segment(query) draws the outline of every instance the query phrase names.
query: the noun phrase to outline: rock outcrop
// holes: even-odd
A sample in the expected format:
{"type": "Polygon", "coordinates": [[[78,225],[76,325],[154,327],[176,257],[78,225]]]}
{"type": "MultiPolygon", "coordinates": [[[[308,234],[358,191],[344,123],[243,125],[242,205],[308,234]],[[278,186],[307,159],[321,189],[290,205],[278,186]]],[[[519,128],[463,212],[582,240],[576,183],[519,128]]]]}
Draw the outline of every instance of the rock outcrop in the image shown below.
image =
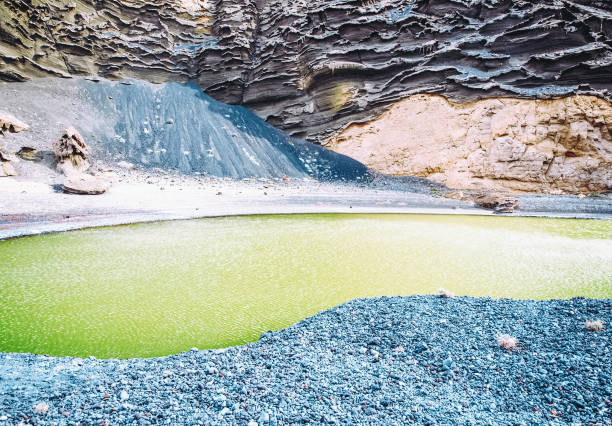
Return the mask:
{"type": "Polygon", "coordinates": [[[0,149],[0,177],[14,176],[17,174],[15,169],[13,165],[12,165],[9,157],[0,149]]]}
{"type": "Polygon", "coordinates": [[[45,3],[28,0],[0,0],[0,80],[19,81],[42,76],[101,76],[113,79],[132,77],[157,82],[171,80],[196,82],[210,95],[224,102],[246,105],[275,126],[312,141],[322,141],[348,124],[371,119],[399,100],[416,93],[438,93],[458,102],[488,97],[546,98],[581,93],[612,100],[612,3],[607,0],[558,0],[554,1],[494,0],[155,0],[65,0],[45,3]]]}
{"type": "Polygon", "coordinates": [[[53,149],[57,162],[57,169],[67,175],[84,172],[91,166],[87,158],[88,154],[87,147],[82,136],[74,127],[68,127],[63,133],[61,137],[53,143],[53,149]]]}
{"type": "Polygon", "coordinates": [[[416,95],[401,101],[370,123],[350,126],[338,135],[330,139],[327,146],[337,152],[347,154],[382,173],[425,177],[453,188],[550,192],[594,192],[612,189],[612,104],[592,96],[577,96],[554,100],[487,99],[468,103],[454,103],[440,96],[416,95]]]}
{"type": "MultiPolygon", "coordinates": [[[[7,133],[18,133],[29,129],[28,125],[10,114],[0,110],[0,136],[3,136],[7,133]]],[[[0,146],[0,177],[13,176],[17,175],[17,172],[11,162],[11,158],[4,152],[1,143],[0,146]]]]}
{"type": "Polygon", "coordinates": [[[11,114],[7,113],[3,111],[0,111],[0,136],[4,135],[7,133],[17,133],[28,130],[29,126],[25,123],[15,117],[11,114]]]}

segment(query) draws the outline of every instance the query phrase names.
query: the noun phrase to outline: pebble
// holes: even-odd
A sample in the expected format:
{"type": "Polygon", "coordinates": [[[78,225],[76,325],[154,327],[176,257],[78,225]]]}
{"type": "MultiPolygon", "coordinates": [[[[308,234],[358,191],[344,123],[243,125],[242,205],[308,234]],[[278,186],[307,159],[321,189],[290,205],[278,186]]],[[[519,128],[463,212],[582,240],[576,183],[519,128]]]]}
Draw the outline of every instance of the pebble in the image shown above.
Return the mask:
{"type": "Polygon", "coordinates": [[[49,405],[43,402],[39,402],[41,403],[36,404],[34,408],[34,411],[37,413],[47,413],[49,409],[49,405]]]}
{"type": "Polygon", "coordinates": [[[124,390],[122,390],[119,394],[118,396],[121,401],[125,401],[125,400],[129,399],[129,394],[124,390]]]}

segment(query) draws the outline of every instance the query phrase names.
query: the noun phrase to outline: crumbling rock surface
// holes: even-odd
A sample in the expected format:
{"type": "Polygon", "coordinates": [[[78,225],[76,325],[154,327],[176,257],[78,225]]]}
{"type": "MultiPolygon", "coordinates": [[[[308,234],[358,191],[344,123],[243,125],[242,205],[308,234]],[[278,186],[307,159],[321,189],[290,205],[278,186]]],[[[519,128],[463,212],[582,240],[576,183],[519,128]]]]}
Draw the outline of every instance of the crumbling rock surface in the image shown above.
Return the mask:
{"type": "Polygon", "coordinates": [[[582,93],[612,100],[612,2],[605,0],[473,0],[152,0],[64,0],[46,3],[32,0],[0,0],[0,80],[18,81],[41,76],[97,75],[113,79],[132,77],[156,82],[194,80],[210,95],[221,101],[246,105],[270,123],[296,136],[319,142],[351,123],[370,120],[399,100],[416,93],[438,93],[458,102],[489,97],[545,98],[582,93]]]}
{"type": "Polygon", "coordinates": [[[338,135],[330,139],[327,146],[333,150],[350,156],[382,173],[425,177],[453,188],[547,192],[594,192],[612,190],[612,104],[593,96],[576,96],[553,100],[488,99],[465,103],[455,103],[436,95],[414,95],[399,102],[371,123],[350,126],[338,135]]]}
{"type": "Polygon", "coordinates": [[[85,171],[91,166],[87,159],[88,154],[87,147],[82,136],[74,127],[67,127],[60,138],[53,143],[53,148],[57,161],[57,169],[68,175],[75,173],[80,173],[85,171]]]}

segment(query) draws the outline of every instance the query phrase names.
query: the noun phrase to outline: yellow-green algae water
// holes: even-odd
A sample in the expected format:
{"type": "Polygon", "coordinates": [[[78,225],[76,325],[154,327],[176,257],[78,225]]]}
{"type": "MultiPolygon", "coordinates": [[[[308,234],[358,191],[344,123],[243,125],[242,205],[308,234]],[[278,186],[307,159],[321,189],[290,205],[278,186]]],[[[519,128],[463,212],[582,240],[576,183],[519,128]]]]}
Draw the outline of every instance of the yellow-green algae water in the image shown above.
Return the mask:
{"type": "Polygon", "coordinates": [[[358,297],[436,293],[441,286],[461,295],[543,299],[581,297],[610,298],[612,294],[612,221],[495,217],[407,215],[323,215],[250,216],[167,222],[93,229],[0,241],[0,351],[79,356],[116,357],[148,357],[177,353],[192,347],[207,348],[225,347],[257,340],[263,331],[283,328],[325,309],[358,297]]]}

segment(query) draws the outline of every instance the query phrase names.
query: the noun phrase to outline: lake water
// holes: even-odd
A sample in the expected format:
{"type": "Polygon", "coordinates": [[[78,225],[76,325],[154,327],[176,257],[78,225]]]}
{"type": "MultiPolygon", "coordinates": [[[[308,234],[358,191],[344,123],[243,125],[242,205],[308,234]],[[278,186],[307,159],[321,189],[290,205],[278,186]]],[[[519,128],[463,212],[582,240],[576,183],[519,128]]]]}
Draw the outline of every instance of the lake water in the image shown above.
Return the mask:
{"type": "Polygon", "coordinates": [[[0,241],[0,351],[107,358],[148,357],[177,353],[192,348],[218,348],[254,341],[265,331],[284,328],[318,312],[357,297],[364,297],[436,293],[441,286],[460,295],[539,299],[585,297],[612,298],[612,221],[472,216],[410,215],[353,215],[325,214],[228,217],[99,228],[0,241]]]}

